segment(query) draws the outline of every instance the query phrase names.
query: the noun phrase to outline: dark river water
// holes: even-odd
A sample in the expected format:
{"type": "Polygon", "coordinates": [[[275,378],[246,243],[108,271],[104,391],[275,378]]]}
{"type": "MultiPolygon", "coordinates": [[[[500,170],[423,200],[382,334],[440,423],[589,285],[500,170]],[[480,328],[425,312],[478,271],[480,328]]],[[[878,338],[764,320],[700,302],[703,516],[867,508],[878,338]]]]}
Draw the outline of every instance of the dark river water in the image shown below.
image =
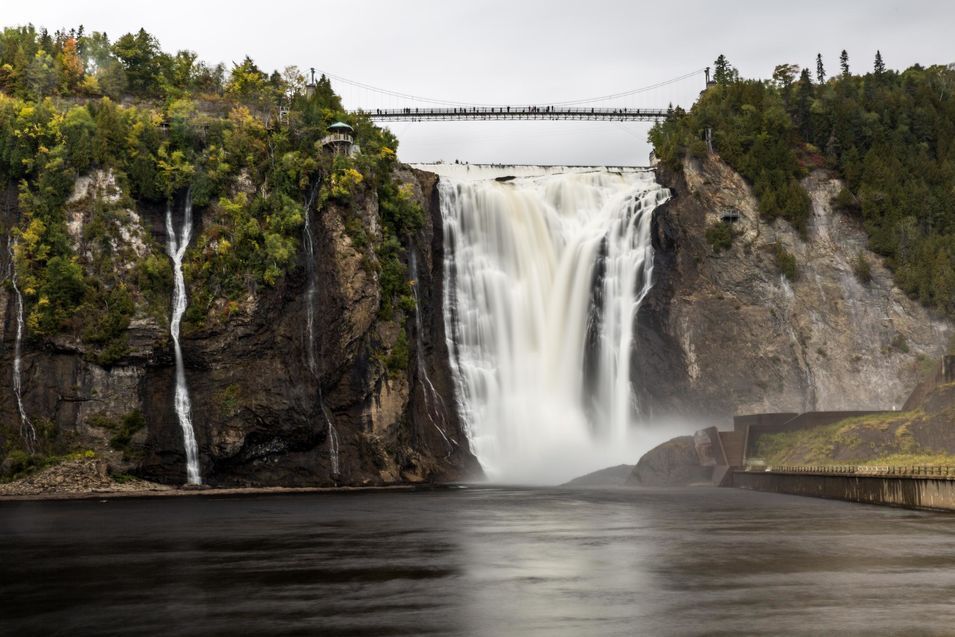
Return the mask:
{"type": "Polygon", "coordinates": [[[590,491],[474,487],[460,490],[279,496],[0,503],[0,633],[7,635],[156,634],[169,635],[442,635],[955,634],[955,516],[724,489],[590,491]]]}

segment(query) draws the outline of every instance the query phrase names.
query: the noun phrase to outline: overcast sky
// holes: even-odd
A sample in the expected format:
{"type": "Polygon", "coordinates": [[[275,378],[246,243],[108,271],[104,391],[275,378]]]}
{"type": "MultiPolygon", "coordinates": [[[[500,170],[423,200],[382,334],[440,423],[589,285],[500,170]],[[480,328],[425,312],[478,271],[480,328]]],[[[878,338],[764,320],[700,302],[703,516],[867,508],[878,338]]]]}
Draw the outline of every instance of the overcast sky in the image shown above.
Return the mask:
{"type": "MultiPolygon", "coordinates": [[[[319,68],[345,78],[409,94],[464,102],[531,104],[605,95],[653,84],[707,66],[722,51],[747,77],[769,77],[775,64],[787,62],[814,67],[815,54],[820,51],[830,72],[838,66],[839,51],[848,49],[853,70],[868,70],[878,48],[890,68],[902,69],[912,64],[955,63],[955,3],[939,0],[845,2],[823,1],[712,2],[685,0],[679,2],[527,0],[488,1],[408,0],[243,2],[239,0],[96,1],[4,0],[0,20],[6,26],[30,23],[53,30],[83,24],[87,30],[106,31],[112,39],[142,26],[157,36],[165,50],[192,49],[209,63],[238,61],[248,53],[267,71],[289,65],[319,68]]],[[[435,122],[391,124],[401,142],[399,157],[408,162],[436,160],[560,164],[645,164],[649,148],[646,142],[647,124],[576,122],[435,122]]],[[[661,106],[687,100],[702,87],[702,76],[648,93],[630,106],[661,106]]],[[[350,106],[376,107],[373,94],[336,85],[350,106]]]]}

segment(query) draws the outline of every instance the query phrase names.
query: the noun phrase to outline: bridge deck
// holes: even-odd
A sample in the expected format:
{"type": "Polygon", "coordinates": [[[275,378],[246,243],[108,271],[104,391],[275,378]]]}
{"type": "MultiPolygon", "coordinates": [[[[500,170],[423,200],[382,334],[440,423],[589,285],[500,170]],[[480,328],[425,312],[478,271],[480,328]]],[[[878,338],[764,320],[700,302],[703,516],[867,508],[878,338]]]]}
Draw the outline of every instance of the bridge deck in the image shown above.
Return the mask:
{"type": "Polygon", "coordinates": [[[464,120],[569,120],[592,121],[657,121],[667,118],[667,109],[606,108],[529,106],[524,107],[504,106],[499,107],[416,108],[380,109],[364,112],[372,119],[378,121],[441,121],[464,120]]]}

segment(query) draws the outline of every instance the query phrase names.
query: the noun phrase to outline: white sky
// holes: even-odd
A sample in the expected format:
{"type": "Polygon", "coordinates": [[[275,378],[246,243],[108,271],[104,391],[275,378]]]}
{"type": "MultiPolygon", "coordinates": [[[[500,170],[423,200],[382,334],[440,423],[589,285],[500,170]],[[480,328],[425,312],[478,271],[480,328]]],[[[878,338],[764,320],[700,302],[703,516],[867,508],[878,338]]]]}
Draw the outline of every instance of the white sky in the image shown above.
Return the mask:
{"type": "MultiPolygon", "coordinates": [[[[159,38],[164,50],[191,49],[209,63],[239,61],[247,53],[266,71],[294,64],[304,69],[313,66],[353,80],[406,93],[465,102],[531,104],[609,94],[652,84],[708,65],[722,51],[744,76],[769,77],[775,64],[788,62],[814,67],[815,54],[820,51],[830,72],[837,68],[839,51],[847,48],[854,71],[868,70],[877,48],[890,68],[955,62],[955,4],[939,0],[825,2],[817,0],[762,2],[684,0],[679,2],[531,0],[516,1],[386,0],[252,2],[213,0],[135,2],[130,0],[4,1],[0,21],[5,27],[29,22],[52,30],[83,24],[87,30],[106,31],[112,39],[142,26],[159,38]]],[[[399,158],[407,162],[460,159],[475,162],[567,164],[646,164],[648,124],[577,122],[434,122],[390,124],[400,140],[399,158]]],[[[627,105],[660,106],[686,99],[702,86],[685,83],[647,95],[647,101],[627,105]]],[[[368,95],[335,85],[349,104],[375,108],[368,95]]]]}

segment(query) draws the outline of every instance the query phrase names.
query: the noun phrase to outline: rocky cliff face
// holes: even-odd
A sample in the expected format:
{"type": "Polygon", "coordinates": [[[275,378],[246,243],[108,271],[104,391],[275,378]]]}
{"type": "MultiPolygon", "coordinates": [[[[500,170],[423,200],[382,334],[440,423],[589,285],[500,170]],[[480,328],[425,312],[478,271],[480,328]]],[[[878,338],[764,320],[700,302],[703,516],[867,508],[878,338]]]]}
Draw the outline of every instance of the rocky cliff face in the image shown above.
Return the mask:
{"type": "Polygon", "coordinates": [[[891,274],[866,247],[866,236],[858,221],[834,210],[830,202],[842,185],[818,169],[802,182],[812,200],[812,219],[805,239],[781,219],[769,224],[759,218],[756,200],[744,180],[713,155],[702,161],[688,160],[679,175],[660,168],[658,178],[675,192],[672,200],[657,212],[654,225],[656,257],[654,288],[639,312],[634,375],[644,410],[657,414],[677,414],[711,421],[724,421],[733,414],[753,412],[900,408],[918,380],[920,372],[946,351],[953,325],[935,317],[893,285],[891,274]],[[734,225],[735,237],[729,249],[717,254],[705,238],[707,228],[719,222],[722,211],[738,210],[741,218],[734,225]],[[775,255],[780,247],[795,258],[798,274],[793,282],[781,272],[775,255]],[[871,281],[863,283],[853,271],[860,253],[871,266],[871,281]]]}
{"type": "MultiPolygon", "coordinates": [[[[427,212],[428,221],[403,250],[409,268],[414,254],[418,317],[412,309],[384,314],[373,246],[381,237],[381,219],[375,194],[360,195],[347,209],[333,202],[310,214],[314,241],[316,373],[310,371],[306,353],[306,251],[274,286],[259,286],[239,303],[210,302],[207,321],[184,325],[182,342],[203,478],[211,484],[371,484],[462,479],[480,472],[455,409],[442,314],[442,236],[435,175],[401,167],[397,175],[427,212]],[[337,464],[329,421],[338,433],[337,464]]],[[[736,412],[899,408],[925,368],[945,351],[953,328],[898,291],[876,255],[865,251],[865,234],[856,220],[833,210],[830,201],[841,185],[818,170],[803,182],[813,201],[813,219],[804,238],[783,222],[760,221],[754,197],[742,179],[715,157],[686,163],[681,173],[658,172],[675,197],[654,214],[655,284],[639,311],[632,373],[641,408],[646,414],[723,421],[736,412]],[[704,237],[729,209],[740,211],[732,246],[718,254],[704,237]],[[792,254],[798,274],[792,281],[781,272],[776,253],[792,254]],[[861,282],[853,271],[860,254],[871,266],[871,281],[861,282]]],[[[79,179],[66,208],[68,238],[81,266],[102,268],[104,244],[90,245],[85,228],[103,220],[95,211],[111,206],[105,249],[114,268],[125,272],[137,309],[124,336],[124,354],[106,360],[89,339],[70,333],[43,339],[28,335],[23,345],[23,401],[41,437],[58,450],[92,448],[109,459],[114,470],[170,483],[183,483],[185,458],[180,427],[173,408],[174,364],[168,328],[170,298],[151,298],[138,288],[132,262],[151,257],[165,263],[165,209],[127,201],[111,174],[99,172],[79,179]]],[[[16,302],[10,284],[0,287],[0,375],[11,388],[16,302]]],[[[12,390],[0,394],[0,436],[15,436],[20,420],[12,390]]],[[[6,236],[18,218],[16,188],[10,187],[0,197],[0,224],[6,236]]],[[[9,281],[10,256],[3,251],[0,272],[9,281]]],[[[201,232],[205,211],[195,211],[201,232]]]]}
{"type": "MultiPolygon", "coordinates": [[[[272,287],[259,289],[236,307],[223,308],[218,319],[183,333],[182,344],[204,482],[222,485],[257,485],[372,484],[462,479],[480,472],[452,407],[432,399],[424,375],[440,396],[451,396],[441,310],[441,221],[436,202],[435,176],[402,168],[398,179],[411,185],[429,220],[406,249],[415,252],[418,264],[417,292],[422,326],[420,334],[408,312],[389,319],[380,316],[380,290],[371,247],[351,237],[345,222],[356,214],[372,244],[381,231],[377,199],[367,194],[348,211],[330,203],[312,215],[317,283],[315,326],[318,374],[310,374],[306,360],[305,251],[298,264],[272,287]],[[408,330],[410,358],[400,370],[390,369],[383,363],[402,343],[401,332],[408,330]],[[338,435],[338,473],[334,471],[329,427],[322,413],[320,395],[338,435]]],[[[185,461],[181,431],[173,406],[175,373],[168,327],[169,302],[153,316],[137,312],[127,331],[128,352],[108,366],[98,365],[96,353],[76,337],[24,340],[23,401],[41,435],[60,448],[92,448],[109,458],[114,470],[170,483],[184,483],[185,461]]],[[[164,256],[164,210],[130,203],[111,247],[116,267],[123,267],[123,254],[164,256]]],[[[81,263],[87,258],[82,229],[95,203],[120,194],[108,174],[99,173],[79,179],[66,211],[74,249],[81,263]]],[[[15,308],[10,285],[0,288],[0,371],[4,387],[11,387],[15,308]]],[[[19,418],[12,391],[0,392],[0,416],[7,432],[17,430],[19,418]]],[[[15,190],[3,196],[2,224],[5,235],[17,219],[15,190]]],[[[3,254],[3,267],[9,268],[9,255],[3,254]]]]}

